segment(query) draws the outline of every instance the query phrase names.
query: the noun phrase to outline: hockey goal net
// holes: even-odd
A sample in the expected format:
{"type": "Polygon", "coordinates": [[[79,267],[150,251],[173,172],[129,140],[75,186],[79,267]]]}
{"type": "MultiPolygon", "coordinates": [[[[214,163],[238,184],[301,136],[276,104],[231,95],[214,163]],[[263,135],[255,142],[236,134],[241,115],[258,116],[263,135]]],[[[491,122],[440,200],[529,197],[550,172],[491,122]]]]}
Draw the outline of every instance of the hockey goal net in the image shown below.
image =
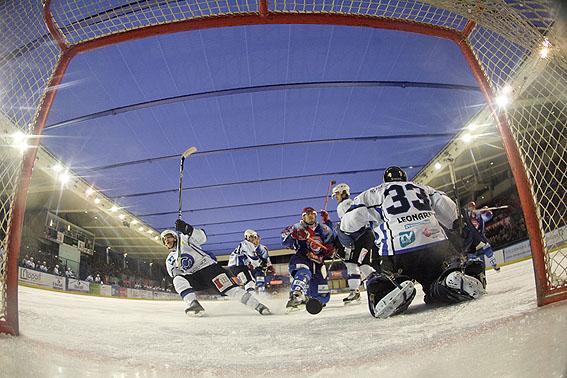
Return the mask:
{"type": "MultiPolygon", "coordinates": [[[[17,266],[26,196],[36,151],[33,147],[24,151],[11,147],[14,132],[19,131],[30,136],[40,136],[58,85],[70,60],[78,53],[117,42],[159,34],[207,28],[257,24],[334,24],[411,31],[453,40],[462,51],[486,96],[500,130],[519,193],[530,238],[539,305],[567,298],[566,170],[567,166],[565,122],[567,118],[567,54],[561,37],[567,34],[558,8],[560,3],[549,0],[514,0],[498,1],[456,0],[406,1],[394,0],[147,0],[84,1],[69,0],[5,0],[0,3],[0,126],[1,130],[0,175],[2,187],[0,201],[0,246],[4,252],[0,267],[0,331],[18,334],[17,301],[17,266]],[[504,110],[497,107],[495,99],[509,85],[512,104],[504,110]]],[[[36,146],[40,138],[31,138],[27,143],[36,146]]]]}

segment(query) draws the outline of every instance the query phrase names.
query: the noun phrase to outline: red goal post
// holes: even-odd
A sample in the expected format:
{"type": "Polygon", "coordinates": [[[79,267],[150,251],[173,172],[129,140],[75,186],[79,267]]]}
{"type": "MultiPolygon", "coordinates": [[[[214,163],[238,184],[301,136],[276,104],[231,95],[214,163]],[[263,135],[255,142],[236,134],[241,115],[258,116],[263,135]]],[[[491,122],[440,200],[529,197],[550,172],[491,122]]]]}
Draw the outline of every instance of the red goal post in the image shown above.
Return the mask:
{"type": "MultiPolygon", "coordinates": [[[[501,134],[519,194],[530,239],[535,272],[538,306],[567,298],[567,224],[565,169],[567,165],[565,121],[567,117],[567,53],[561,50],[561,37],[567,33],[560,21],[559,2],[530,0],[498,2],[480,2],[476,0],[385,1],[379,0],[206,0],[184,1],[174,0],[118,1],[97,1],[45,0],[43,6],[41,0],[4,0],[0,5],[0,122],[2,144],[0,155],[0,174],[2,189],[0,199],[0,246],[6,252],[0,264],[0,332],[18,334],[17,295],[18,264],[24,209],[37,148],[30,148],[22,152],[8,146],[15,131],[37,137],[41,135],[57,88],[70,62],[77,54],[100,47],[133,39],[183,31],[232,26],[272,24],[324,24],[376,28],[418,33],[451,40],[458,45],[485,95],[501,134]],[[511,86],[512,106],[500,110],[494,100],[507,85],[511,86]]],[[[37,147],[39,138],[31,138],[27,144],[37,147]]]]}

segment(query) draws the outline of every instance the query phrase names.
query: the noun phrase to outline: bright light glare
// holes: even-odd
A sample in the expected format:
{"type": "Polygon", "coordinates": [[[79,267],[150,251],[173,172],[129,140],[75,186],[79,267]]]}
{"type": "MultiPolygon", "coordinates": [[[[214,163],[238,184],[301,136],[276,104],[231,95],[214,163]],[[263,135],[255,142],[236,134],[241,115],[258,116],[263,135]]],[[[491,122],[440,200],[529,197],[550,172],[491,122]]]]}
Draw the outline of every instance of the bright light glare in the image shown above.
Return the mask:
{"type": "Polygon", "coordinates": [[[134,225],[138,224],[138,221],[136,220],[132,220],[131,224],[134,225]]]}
{"type": "Polygon", "coordinates": [[[118,209],[118,207],[116,206],[112,206],[110,209],[111,212],[116,212],[118,209]]]}
{"type": "Polygon", "coordinates": [[[436,170],[440,170],[442,167],[442,165],[438,162],[436,162],[434,166],[436,170]]]}
{"type": "Polygon", "coordinates": [[[143,232],[144,231],[144,227],[140,227],[139,226],[138,231],[143,232]]]}
{"type": "Polygon", "coordinates": [[[59,175],[59,179],[62,184],[66,184],[70,179],[70,175],[68,171],[64,171],[59,175]]]}
{"type": "Polygon", "coordinates": [[[469,143],[475,138],[470,134],[467,133],[463,135],[461,139],[466,143],[469,143]]]}
{"type": "Polygon", "coordinates": [[[512,87],[509,85],[505,85],[501,92],[503,94],[508,95],[512,93],[512,87]]]}
{"type": "Polygon", "coordinates": [[[87,188],[85,192],[86,196],[89,196],[93,194],[94,192],[94,190],[93,189],[89,187],[90,188],[87,188]]]}
{"type": "Polygon", "coordinates": [[[99,204],[101,202],[100,198],[95,198],[94,202],[96,203],[94,204],[99,204]]]}
{"type": "Polygon", "coordinates": [[[125,215],[124,214],[120,214],[119,217],[120,220],[124,220],[125,219],[125,215]]]}
{"type": "Polygon", "coordinates": [[[17,148],[20,152],[24,152],[29,146],[27,143],[27,135],[19,131],[18,131],[13,134],[12,135],[12,141],[13,147],[17,148]]]}
{"type": "Polygon", "coordinates": [[[61,172],[63,169],[62,165],[61,165],[58,163],[56,164],[52,167],[53,171],[55,171],[57,173],[61,172]]]}
{"type": "Polygon", "coordinates": [[[509,103],[510,101],[508,95],[507,95],[503,93],[501,94],[495,98],[496,104],[501,108],[502,108],[506,107],[509,103]]]}
{"type": "Polygon", "coordinates": [[[478,125],[476,123],[472,123],[470,124],[466,127],[470,130],[474,130],[478,128],[478,125]]]}
{"type": "Polygon", "coordinates": [[[546,59],[549,55],[551,44],[547,39],[545,39],[542,44],[542,47],[539,53],[540,53],[540,57],[543,59],[546,59]]]}

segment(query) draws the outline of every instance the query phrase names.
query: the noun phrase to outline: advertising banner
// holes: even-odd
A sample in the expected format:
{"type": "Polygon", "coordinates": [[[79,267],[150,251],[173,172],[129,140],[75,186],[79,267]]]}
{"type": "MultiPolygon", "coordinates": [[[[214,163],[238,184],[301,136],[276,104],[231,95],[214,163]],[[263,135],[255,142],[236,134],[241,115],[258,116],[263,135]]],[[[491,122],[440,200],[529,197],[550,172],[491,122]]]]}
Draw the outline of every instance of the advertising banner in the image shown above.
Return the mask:
{"type": "Polygon", "coordinates": [[[67,290],[72,291],[84,292],[88,293],[90,290],[89,285],[90,287],[90,283],[86,281],[83,281],[75,279],[68,279],[67,282],[67,290]]]}
{"type": "Polygon", "coordinates": [[[94,295],[101,295],[101,285],[96,283],[90,283],[89,290],[90,288],[90,293],[94,295]]]}
{"type": "Polygon", "coordinates": [[[19,267],[19,280],[35,285],[51,288],[62,290],[65,290],[65,278],[25,268],[19,267]]]}
{"type": "Polygon", "coordinates": [[[108,297],[112,296],[112,287],[109,285],[101,285],[100,290],[100,294],[103,296],[108,296],[108,297]]]}

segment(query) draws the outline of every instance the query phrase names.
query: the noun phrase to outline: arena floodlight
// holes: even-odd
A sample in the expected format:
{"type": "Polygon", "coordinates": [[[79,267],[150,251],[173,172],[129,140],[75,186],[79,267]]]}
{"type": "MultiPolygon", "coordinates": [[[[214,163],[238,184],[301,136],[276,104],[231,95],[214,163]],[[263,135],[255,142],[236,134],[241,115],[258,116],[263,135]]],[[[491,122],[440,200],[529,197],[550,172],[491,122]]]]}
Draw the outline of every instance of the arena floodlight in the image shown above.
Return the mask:
{"type": "Polygon", "coordinates": [[[112,212],[116,212],[118,209],[118,207],[114,205],[110,208],[111,213],[112,212]]]}
{"type": "Polygon", "coordinates": [[[441,163],[437,162],[436,162],[434,166],[434,167],[436,170],[440,170],[442,167],[441,163]]]}
{"type": "Polygon", "coordinates": [[[462,141],[466,143],[470,143],[474,138],[474,136],[468,133],[465,134],[461,137],[462,141]]]}
{"type": "Polygon", "coordinates": [[[25,151],[29,146],[27,143],[27,139],[28,139],[27,135],[20,131],[18,131],[13,134],[12,135],[12,144],[14,148],[18,149],[21,153],[25,152],[25,151]]]}
{"type": "Polygon", "coordinates": [[[91,187],[90,187],[85,190],[85,194],[87,197],[93,194],[94,193],[94,189],[91,187]]]}
{"type": "Polygon", "coordinates": [[[68,171],[69,170],[66,170],[60,174],[58,178],[62,185],[64,185],[69,182],[69,181],[71,177],[68,171]]]}
{"type": "Polygon", "coordinates": [[[98,198],[95,198],[94,202],[96,203],[94,204],[100,204],[101,201],[100,198],[96,197],[98,198]]]}
{"type": "Polygon", "coordinates": [[[539,52],[540,56],[542,59],[546,59],[548,58],[551,47],[551,44],[547,38],[542,42],[542,46],[539,52]]]}

